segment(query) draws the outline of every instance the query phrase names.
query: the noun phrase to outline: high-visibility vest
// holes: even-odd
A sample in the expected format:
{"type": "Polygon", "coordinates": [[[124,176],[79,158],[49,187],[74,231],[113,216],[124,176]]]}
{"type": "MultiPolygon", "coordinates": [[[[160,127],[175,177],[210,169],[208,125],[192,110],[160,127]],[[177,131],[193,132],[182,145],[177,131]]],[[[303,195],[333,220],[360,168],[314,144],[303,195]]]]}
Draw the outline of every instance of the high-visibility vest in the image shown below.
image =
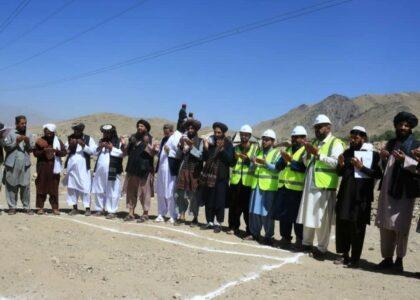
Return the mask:
{"type": "MultiPolygon", "coordinates": [[[[325,163],[320,161],[316,159],[314,167],[314,173],[315,185],[317,188],[324,189],[336,190],[338,186],[339,176],[338,176],[336,167],[332,167],[325,163]]],[[[334,146],[338,143],[342,143],[341,140],[331,135],[326,142],[318,149],[318,155],[332,156],[331,155],[334,146]]],[[[314,144],[318,144],[316,141],[314,144]]]]}
{"type": "MultiPolygon", "coordinates": [[[[252,183],[252,187],[254,190],[257,186],[263,191],[277,191],[278,187],[278,170],[269,170],[266,166],[257,164],[254,171],[252,183]]],[[[264,151],[259,149],[256,153],[256,157],[261,159],[265,159],[268,163],[275,163],[279,156],[279,151],[276,149],[271,149],[264,158],[264,151]]]]}
{"type": "MultiPolygon", "coordinates": [[[[249,187],[251,187],[252,183],[252,173],[249,166],[249,162],[245,163],[242,159],[243,158],[238,157],[237,161],[231,172],[230,183],[235,185],[239,183],[241,181],[242,185],[249,187]]],[[[246,155],[250,158],[254,155],[257,150],[258,146],[257,144],[252,143],[246,155]]],[[[236,146],[235,149],[235,153],[242,153],[240,146],[236,146]]]]}
{"type": "MultiPolygon", "coordinates": [[[[285,187],[285,188],[296,191],[303,191],[305,179],[305,172],[299,172],[292,170],[290,166],[290,162],[288,162],[285,168],[280,172],[279,177],[279,188],[285,187]]],[[[291,146],[285,150],[287,153],[292,156],[292,161],[301,161],[302,156],[305,151],[305,146],[301,146],[293,155],[291,146]]]]}

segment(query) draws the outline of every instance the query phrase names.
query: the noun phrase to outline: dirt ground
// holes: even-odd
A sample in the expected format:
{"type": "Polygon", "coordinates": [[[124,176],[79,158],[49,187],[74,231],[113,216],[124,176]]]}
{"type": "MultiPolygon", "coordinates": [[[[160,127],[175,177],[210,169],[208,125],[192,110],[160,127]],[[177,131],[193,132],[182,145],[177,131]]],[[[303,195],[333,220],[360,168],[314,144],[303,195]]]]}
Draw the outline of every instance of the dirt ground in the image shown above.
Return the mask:
{"type": "MultiPolygon", "coordinates": [[[[320,299],[418,299],[420,292],[420,280],[416,272],[420,272],[420,235],[412,227],[404,274],[400,275],[378,273],[373,271],[373,265],[381,260],[380,254],[378,229],[373,226],[368,227],[361,269],[347,269],[333,264],[334,255],[321,263],[305,255],[260,245],[252,241],[245,241],[222,232],[218,234],[183,225],[178,227],[151,221],[144,224],[122,222],[123,212],[115,220],[79,215],[72,218],[64,212],[57,218],[50,214],[43,216],[31,216],[21,213],[10,217],[4,211],[0,217],[0,299],[102,299],[118,298],[197,299],[227,298],[232,299],[279,298],[320,299]]],[[[4,190],[0,195],[1,208],[5,207],[4,190]]],[[[63,192],[60,201],[61,208],[67,208],[63,192]]],[[[120,203],[120,211],[125,211],[125,202],[123,198],[120,203]]],[[[329,249],[335,251],[333,235],[329,249]]],[[[152,214],[156,213],[156,201],[153,200],[152,214]]],[[[200,221],[205,221],[201,208],[200,221]]],[[[276,224],[276,239],[278,239],[278,224],[276,224]]]]}

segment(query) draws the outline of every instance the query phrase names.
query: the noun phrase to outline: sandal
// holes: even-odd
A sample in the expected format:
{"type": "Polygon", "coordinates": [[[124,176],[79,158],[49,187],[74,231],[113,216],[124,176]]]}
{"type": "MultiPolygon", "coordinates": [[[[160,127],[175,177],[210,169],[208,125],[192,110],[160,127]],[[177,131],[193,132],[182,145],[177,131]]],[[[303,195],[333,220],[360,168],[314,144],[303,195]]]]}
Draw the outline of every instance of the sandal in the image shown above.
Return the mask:
{"type": "Polygon", "coordinates": [[[142,215],[137,221],[137,223],[143,223],[149,220],[149,217],[146,215],[142,215]]]}
{"type": "Polygon", "coordinates": [[[123,220],[126,222],[130,222],[135,220],[135,216],[131,215],[127,215],[123,220]]]}

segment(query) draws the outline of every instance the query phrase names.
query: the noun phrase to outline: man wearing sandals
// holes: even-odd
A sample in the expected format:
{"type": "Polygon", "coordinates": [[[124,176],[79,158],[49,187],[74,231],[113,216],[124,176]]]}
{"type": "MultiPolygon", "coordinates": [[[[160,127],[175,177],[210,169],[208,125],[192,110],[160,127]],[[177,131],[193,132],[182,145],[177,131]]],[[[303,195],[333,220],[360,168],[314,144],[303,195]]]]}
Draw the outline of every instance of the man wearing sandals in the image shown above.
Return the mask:
{"type": "Polygon", "coordinates": [[[60,174],[62,170],[62,163],[61,158],[66,156],[67,152],[63,143],[56,135],[56,125],[52,124],[46,124],[43,126],[44,130],[44,135],[37,140],[35,148],[33,152],[37,160],[36,169],[37,173],[37,177],[35,181],[36,187],[36,200],[37,214],[41,215],[44,214],[44,204],[48,195],[52,210],[54,215],[59,215],[59,190],[60,174]]]}
{"type": "Polygon", "coordinates": [[[23,115],[15,117],[16,129],[11,131],[5,138],[4,142],[4,146],[6,153],[5,164],[5,176],[3,180],[6,187],[6,196],[9,208],[9,214],[12,215],[16,214],[16,207],[19,194],[24,208],[28,214],[34,214],[30,209],[30,177],[31,179],[30,168],[31,164],[30,155],[35,145],[35,141],[32,135],[28,134],[26,129],[27,123],[27,118],[23,115]]]}
{"type": "Polygon", "coordinates": [[[105,214],[107,219],[113,219],[117,210],[121,194],[121,179],[120,177],[123,170],[122,161],[123,163],[123,153],[121,149],[124,145],[119,138],[115,126],[110,124],[102,125],[100,129],[103,135],[95,154],[97,156],[92,185],[92,193],[95,197],[96,211],[95,216],[101,216],[105,214]]]}
{"type": "Polygon", "coordinates": [[[129,213],[124,220],[127,221],[135,221],[135,209],[139,199],[143,209],[143,214],[137,222],[144,222],[148,220],[148,214],[150,207],[151,198],[153,195],[153,179],[154,175],[153,162],[153,158],[155,154],[154,148],[152,145],[152,137],[149,133],[151,126],[146,120],[142,119],[137,122],[137,132],[130,137],[128,145],[124,151],[128,158],[126,169],[127,174],[125,184],[126,197],[129,213]]]}

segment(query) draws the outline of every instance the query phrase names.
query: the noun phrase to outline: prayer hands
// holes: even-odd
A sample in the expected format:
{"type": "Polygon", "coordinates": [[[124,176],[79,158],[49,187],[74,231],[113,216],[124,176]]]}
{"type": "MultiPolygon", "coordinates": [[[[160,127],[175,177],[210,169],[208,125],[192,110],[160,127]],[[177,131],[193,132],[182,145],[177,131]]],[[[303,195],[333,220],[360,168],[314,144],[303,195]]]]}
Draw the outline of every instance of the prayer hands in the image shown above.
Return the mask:
{"type": "Polygon", "coordinates": [[[249,157],[245,154],[243,153],[239,153],[238,156],[240,158],[244,161],[249,161],[249,157]]]}
{"type": "Polygon", "coordinates": [[[166,145],[164,145],[164,150],[166,154],[169,154],[170,148],[166,145]]]}
{"type": "Polygon", "coordinates": [[[338,159],[338,163],[340,167],[344,167],[345,163],[344,157],[341,153],[341,155],[339,155],[338,159]]]}
{"type": "Polygon", "coordinates": [[[354,156],[351,160],[351,164],[357,169],[360,170],[363,166],[363,162],[357,158],[355,157],[354,156]]]}
{"type": "Polygon", "coordinates": [[[203,146],[205,150],[208,150],[209,146],[209,142],[208,139],[204,139],[203,142],[203,146]]]}
{"type": "Polygon", "coordinates": [[[256,164],[264,165],[266,164],[266,160],[265,159],[261,159],[256,157],[253,158],[253,163],[256,164]]]}
{"type": "Polygon", "coordinates": [[[414,157],[414,159],[416,159],[418,161],[420,161],[420,148],[418,148],[413,150],[412,149],[412,153],[414,157]]]}
{"type": "Polygon", "coordinates": [[[318,149],[317,147],[312,145],[311,143],[307,142],[303,145],[305,145],[306,152],[309,154],[311,154],[315,156],[316,158],[318,155],[318,149]]]}
{"type": "Polygon", "coordinates": [[[403,151],[399,150],[394,150],[392,153],[392,154],[395,158],[396,160],[400,162],[404,162],[405,158],[405,155],[403,151]]]}
{"type": "Polygon", "coordinates": [[[55,149],[48,147],[49,148],[45,148],[44,151],[46,158],[50,160],[53,158],[54,158],[55,153],[55,149]]]}
{"type": "Polygon", "coordinates": [[[286,163],[288,163],[292,161],[292,157],[286,152],[285,151],[281,151],[281,155],[283,159],[286,163]]]}
{"type": "Polygon", "coordinates": [[[222,151],[224,148],[224,140],[222,139],[217,139],[216,144],[218,151],[222,151]]]}
{"type": "Polygon", "coordinates": [[[387,150],[383,149],[380,151],[380,156],[381,160],[387,160],[389,158],[390,154],[387,150]]]}
{"type": "Polygon", "coordinates": [[[77,144],[79,144],[82,148],[85,147],[85,141],[84,143],[83,139],[77,139],[77,144]]]}

